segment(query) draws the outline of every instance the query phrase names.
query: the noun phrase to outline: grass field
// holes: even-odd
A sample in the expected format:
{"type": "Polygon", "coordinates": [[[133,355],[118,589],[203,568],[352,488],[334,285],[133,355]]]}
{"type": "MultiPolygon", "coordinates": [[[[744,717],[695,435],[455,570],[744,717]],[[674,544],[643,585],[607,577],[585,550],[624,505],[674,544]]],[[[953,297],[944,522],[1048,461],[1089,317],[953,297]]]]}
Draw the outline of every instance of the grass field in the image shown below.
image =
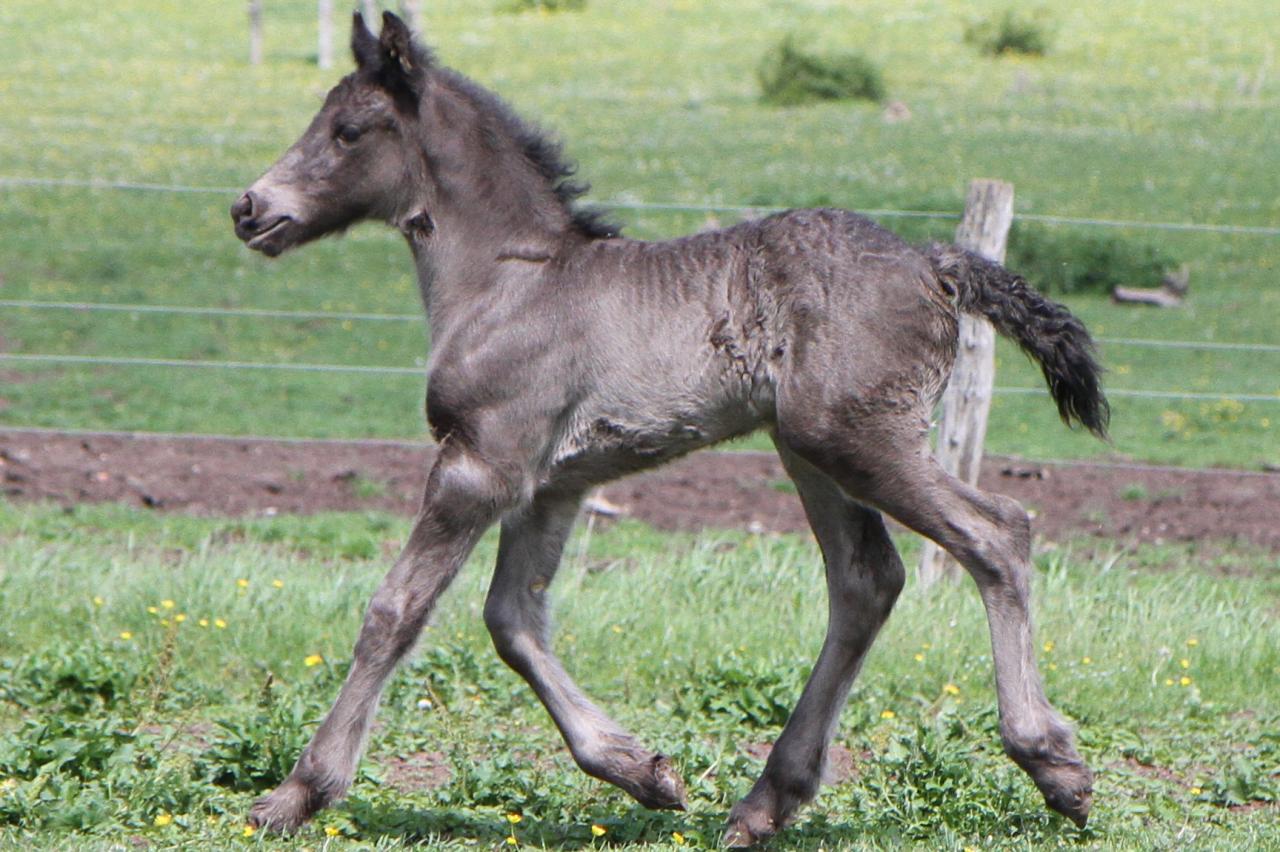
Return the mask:
{"type": "MultiPolygon", "coordinates": [[[[1280,220],[1280,86],[1268,75],[1276,11],[1264,0],[1151,4],[1080,3],[1051,13],[1055,47],[1042,59],[987,58],[962,41],[967,23],[1005,8],[997,2],[669,2],[643,5],[593,0],[582,13],[510,16],[489,3],[430,3],[425,26],[444,60],[503,93],[525,112],[560,130],[602,200],[958,210],[969,178],[995,175],[1015,182],[1020,212],[1119,219],[1275,226],[1280,220]],[[782,110],[758,104],[754,69],[761,56],[788,31],[827,49],[860,49],[883,67],[891,97],[909,104],[911,121],[886,124],[875,106],[844,103],[782,110]]],[[[155,0],[127,0],[95,5],[18,1],[0,11],[0,175],[228,187],[225,193],[182,194],[61,187],[0,186],[0,298],[409,313],[418,305],[406,251],[394,235],[370,226],[273,263],[249,254],[231,236],[226,206],[300,131],[340,71],[322,72],[313,65],[313,4],[299,0],[268,4],[266,63],[250,68],[242,9],[194,11],[155,0]]],[[[0,424],[335,436],[410,436],[422,434],[418,377],[4,364],[0,424]]],[[[1280,394],[1280,354],[1106,346],[1112,388],[1207,393],[1208,400],[1117,399],[1114,446],[1063,432],[1044,397],[1000,396],[993,416],[991,449],[1035,456],[1117,455],[1175,463],[1249,466],[1276,461],[1280,401],[1219,401],[1216,394],[1280,394]]],[[[27,353],[398,365],[420,364],[427,346],[420,324],[103,314],[6,308],[0,314],[0,351],[27,353]]],[[[1280,237],[1123,229],[1116,234],[1152,244],[1192,269],[1192,300],[1176,313],[1114,307],[1099,295],[1068,299],[1101,337],[1280,343],[1280,292],[1274,285],[1280,237]]],[[[619,213],[636,237],[663,238],[705,225],[705,214],[632,210],[619,213]]],[[[1040,378],[1012,349],[1003,348],[998,384],[1034,388],[1040,378]]],[[[947,235],[953,223],[884,219],[914,238],[947,235]]]]}
{"type": "MultiPolygon", "coordinates": [[[[244,840],[243,815],[256,792],[277,783],[337,688],[364,602],[405,529],[400,519],[355,515],[234,521],[165,518],[115,507],[61,509],[0,506],[0,826],[0,848],[100,847],[140,838],[161,848],[233,846],[244,840]]],[[[1269,848],[1280,843],[1274,805],[1280,793],[1280,695],[1260,687],[1280,676],[1279,592],[1273,556],[1204,557],[1193,569],[1183,548],[1111,553],[1055,548],[1037,556],[1038,639],[1050,697],[1078,723],[1083,752],[1098,772],[1095,815],[1084,833],[1045,812],[1033,787],[999,752],[985,620],[970,583],[927,595],[910,583],[855,689],[837,741],[855,755],[856,776],[825,791],[776,848],[1022,848],[1042,845],[1105,848],[1269,848]]],[[[575,849],[622,843],[648,847],[713,846],[727,806],[745,791],[762,764],[743,749],[775,737],[820,644],[826,603],[815,546],[795,536],[658,536],[639,525],[621,524],[573,541],[556,592],[557,646],[585,687],[646,740],[675,757],[691,791],[686,814],[652,814],[576,770],[532,693],[497,661],[478,614],[495,542],[487,538],[426,632],[419,655],[394,678],[362,774],[349,799],[292,842],[256,836],[250,842],[278,848],[393,848],[417,842],[494,848],[514,833],[521,844],[575,849]],[[446,771],[433,790],[405,783],[395,768],[427,754],[446,771]]]]}
{"type": "MultiPolygon", "coordinates": [[[[247,805],[281,778],[338,686],[364,604],[406,531],[401,520],[368,514],[230,521],[157,516],[118,507],[25,507],[0,500],[0,848],[396,848],[408,845],[673,848],[714,846],[723,817],[761,768],[747,750],[776,736],[820,644],[826,606],[816,548],[803,537],[718,533],[669,537],[627,522],[575,538],[556,588],[557,646],[582,684],[646,741],[674,756],[691,790],[688,814],[652,814],[577,772],[533,695],[496,660],[478,617],[495,542],[487,537],[390,691],[353,795],[293,841],[244,834],[247,805]]],[[[562,132],[599,200],[958,211],[969,178],[992,175],[1015,182],[1020,213],[1270,227],[1280,223],[1280,89],[1273,66],[1277,13],[1269,1],[1061,4],[1053,8],[1054,47],[1044,59],[985,58],[962,40],[968,22],[1006,9],[1000,2],[591,1],[579,14],[500,14],[499,1],[426,3],[428,36],[445,60],[562,132]],[[789,31],[828,50],[861,50],[883,67],[891,97],[909,105],[911,121],[886,124],[877,106],[838,104],[779,110],[757,103],[755,63],[789,31]]],[[[970,583],[926,595],[910,584],[856,686],[837,741],[856,756],[857,775],[824,793],[775,848],[1280,848],[1280,694],[1280,576],[1275,556],[1219,546],[1112,548],[1095,543],[1037,553],[1038,638],[1050,697],[1078,723],[1083,753],[1099,773],[1094,818],[1083,833],[1045,811],[1031,784],[999,752],[984,615],[970,583]]],[[[316,70],[311,0],[267,2],[266,63],[249,67],[243,6],[124,0],[98,4],[20,0],[0,5],[0,299],[411,314],[418,304],[407,253],[396,236],[368,226],[271,263],[246,251],[230,234],[228,204],[302,129],[341,70],[316,70]],[[8,177],[114,181],[226,189],[186,193],[4,184],[8,177]]],[[[0,425],[354,437],[422,435],[421,377],[16,364],[0,360],[0,425]]],[[[1107,346],[1111,388],[1203,393],[1200,400],[1115,399],[1114,446],[1062,430],[1044,397],[998,397],[988,447],[1035,457],[1119,456],[1185,465],[1280,463],[1280,353],[1107,346]],[[1239,404],[1222,394],[1267,396],[1239,404]]],[[[0,353],[421,366],[429,346],[420,323],[103,313],[0,307],[0,353]]],[[[1100,294],[1066,298],[1100,337],[1280,344],[1279,237],[1125,228],[1110,233],[1153,245],[1192,269],[1190,305],[1173,313],[1114,307],[1100,294]]],[[[632,236],[657,239],[705,226],[704,212],[620,210],[632,236]]],[[[1040,378],[1011,348],[999,350],[1000,386],[1037,387],[1040,378]]],[[[948,235],[952,221],[884,218],[914,240],[948,235]]]]}

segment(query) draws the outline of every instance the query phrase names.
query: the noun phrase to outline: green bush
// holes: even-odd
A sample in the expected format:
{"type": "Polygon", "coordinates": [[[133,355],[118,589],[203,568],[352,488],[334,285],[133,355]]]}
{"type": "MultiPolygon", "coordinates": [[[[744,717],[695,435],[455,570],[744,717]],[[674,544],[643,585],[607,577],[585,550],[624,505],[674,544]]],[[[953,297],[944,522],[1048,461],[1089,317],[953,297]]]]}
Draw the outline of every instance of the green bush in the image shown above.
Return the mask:
{"type": "Polygon", "coordinates": [[[1101,236],[1061,230],[1047,226],[1015,224],[1010,233],[1006,266],[1022,275],[1042,292],[1064,294],[1089,292],[1108,293],[1116,286],[1159,287],[1165,275],[1178,266],[1178,262],[1150,244],[1130,241],[1114,236],[1101,236]]]}
{"type": "Polygon", "coordinates": [[[1050,37],[1044,22],[1044,14],[1040,12],[1028,15],[1008,9],[1000,18],[973,23],[966,29],[965,42],[975,45],[984,53],[995,56],[1010,53],[1040,56],[1048,52],[1050,45],[1050,37]]]}
{"type": "Polygon", "coordinates": [[[506,12],[516,13],[540,11],[545,12],[577,11],[586,7],[586,0],[509,0],[503,8],[506,12]]]}
{"type": "Polygon", "coordinates": [[[757,70],[764,102],[779,105],[790,106],[825,100],[864,99],[879,102],[886,97],[885,85],[879,69],[862,54],[852,53],[826,56],[808,53],[797,47],[793,36],[787,35],[775,49],[765,56],[757,70]]]}

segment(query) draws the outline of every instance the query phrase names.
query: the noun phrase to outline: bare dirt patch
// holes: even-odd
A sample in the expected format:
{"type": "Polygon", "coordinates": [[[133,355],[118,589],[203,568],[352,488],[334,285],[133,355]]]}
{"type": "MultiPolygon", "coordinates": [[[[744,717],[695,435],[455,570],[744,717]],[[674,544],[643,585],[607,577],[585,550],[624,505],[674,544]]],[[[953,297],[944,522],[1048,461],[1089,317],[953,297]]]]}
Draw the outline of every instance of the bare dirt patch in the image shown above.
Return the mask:
{"type": "MultiPolygon", "coordinates": [[[[114,501],[165,511],[221,516],[380,510],[409,515],[414,511],[435,449],[429,445],[253,441],[243,440],[37,434],[0,431],[0,496],[10,500],[44,500],[65,504],[114,501]]],[[[981,486],[1016,498],[1035,513],[1034,528],[1041,537],[1056,542],[1089,534],[1120,542],[1240,544],[1280,552],[1280,474],[1029,464],[995,457],[984,464],[981,486]]],[[[626,515],[665,530],[693,530],[710,527],[772,532],[807,530],[800,504],[775,457],[751,453],[703,453],[606,487],[602,495],[626,515]]]]}
{"type": "Polygon", "coordinates": [[[380,765],[384,771],[386,783],[392,787],[403,792],[428,791],[442,787],[450,781],[452,773],[448,760],[442,752],[417,752],[411,754],[392,757],[382,761],[380,765]]]}

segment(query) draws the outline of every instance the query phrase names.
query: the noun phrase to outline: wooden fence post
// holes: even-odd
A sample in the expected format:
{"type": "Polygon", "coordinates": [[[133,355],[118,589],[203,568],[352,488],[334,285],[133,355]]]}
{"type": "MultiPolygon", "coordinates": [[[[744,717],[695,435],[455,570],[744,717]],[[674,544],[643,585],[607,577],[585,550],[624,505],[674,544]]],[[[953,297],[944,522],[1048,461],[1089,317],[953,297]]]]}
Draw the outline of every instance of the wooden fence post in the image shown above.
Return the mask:
{"type": "Polygon", "coordinates": [[[318,0],[318,42],[317,63],[320,68],[325,69],[331,68],[333,63],[333,27],[332,10],[333,4],[332,0],[318,0]]]}
{"type": "MultiPolygon", "coordinates": [[[[957,356],[951,378],[942,398],[943,411],[937,434],[937,457],[945,470],[972,485],[977,484],[994,382],[994,328],[985,318],[961,315],[957,356]]],[[[970,182],[962,220],[956,231],[956,244],[991,260],[1004,262],[1008,232],[1012,223],[1014,187],[1003,181],[979,179],[970,182]]],[[[959,576],[960,566],[931,541],[925,541],[919,569],[921,586],[928,587],[944,576],[959,576]]]]}
{"type": "Polygon", "coordinates": [[[420,0],[401,0],[400,6],[403,16],[411,30],[416,35],[422,35],[421,4],[420,0]]]}
{"type": "Polygon", "coordinates": [[[248,0],[249,31],[249,60],[252,65],[260,65],[263,57],[262,9],[262,0],[248,0]]]}

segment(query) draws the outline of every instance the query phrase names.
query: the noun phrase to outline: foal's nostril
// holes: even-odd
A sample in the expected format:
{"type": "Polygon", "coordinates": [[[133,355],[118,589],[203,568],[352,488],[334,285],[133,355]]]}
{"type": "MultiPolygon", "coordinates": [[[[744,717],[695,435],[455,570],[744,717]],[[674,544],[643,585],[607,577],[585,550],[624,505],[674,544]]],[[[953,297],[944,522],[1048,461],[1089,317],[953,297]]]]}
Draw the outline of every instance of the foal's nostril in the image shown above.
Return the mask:
{"type": "Polygon", "coordinates": [[[230,207],[230,214],[234,222],[238,222],[247,217],[252,216],[255,205],[255,200],[251,193],[246,192],[230,207]]]}

